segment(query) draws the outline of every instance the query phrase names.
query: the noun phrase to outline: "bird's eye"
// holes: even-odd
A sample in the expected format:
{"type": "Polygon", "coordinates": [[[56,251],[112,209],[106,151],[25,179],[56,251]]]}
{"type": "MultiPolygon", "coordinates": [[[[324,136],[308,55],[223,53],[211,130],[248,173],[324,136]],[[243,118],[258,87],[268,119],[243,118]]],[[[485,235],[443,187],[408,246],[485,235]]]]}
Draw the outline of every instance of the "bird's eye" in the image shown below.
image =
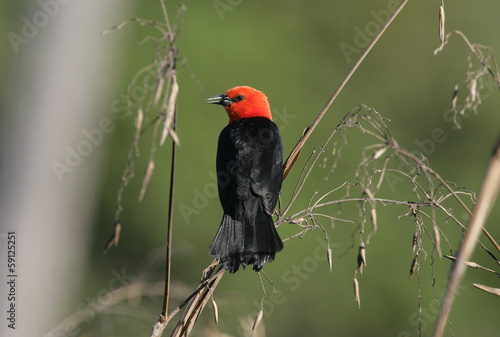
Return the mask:
{"type": "Polygon", "coordinates": [[[238,95],[234,97],[234,101],[237,102],[239,102],[245,99],[246,98],[242,95],[238,95]]]}

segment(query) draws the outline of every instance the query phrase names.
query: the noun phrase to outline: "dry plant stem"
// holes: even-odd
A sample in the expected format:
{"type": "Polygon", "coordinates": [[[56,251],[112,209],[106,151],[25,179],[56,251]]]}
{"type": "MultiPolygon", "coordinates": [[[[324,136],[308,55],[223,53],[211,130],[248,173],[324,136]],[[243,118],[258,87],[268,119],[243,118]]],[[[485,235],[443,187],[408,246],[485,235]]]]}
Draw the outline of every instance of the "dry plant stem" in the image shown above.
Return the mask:
{"type": "MultiPolygon", "coordinates": [[[[175,186],[174,182],[176,159],[176,147],[179,143],[179,139],[176,133],[176,104],[179,87],[177,83],[176,73],[177,47],[174,43],[182,28],[183,20],[181,16],[179,27],[172,29],[169,20],[164,0],[160,0],[165,23],[135,18],[124,22],[102,33],[105,34],[121,28],[131,22],[136,22],[142,25],[149,25],[156,29],[160,32],[160,37],[147,37],[141,44],[149,40],[155,41],[156,49],[156,57],[153,63],[141,69],[134,77],[128,88],[128,109],[130,114],[133,105],[131,91],[136,82],[147,71],[156,70],[155,88],[144,89],[148,94],[137,101],[139,106],[136,117],[136,131],[134,141],[129,151],[127,165],[122,177],[122,183],[118,195],[118,208],[115,221],[115,231],[105,248],[106,251],[114,243],[118,243],[119,225],[118,218],[123,208],[121,204],[121,198],[124,188],[133,176],[134,170],[134,155],[139,156],[139,138],[145,130],[154,125],[154,131],[151,139],[152,143],[149,162],[144,175],[139,200],[142,200],[154,169],[154,158],[157,148],[157,139],[159,127],[163,124],[161,135],[160,145],[163,145],[168,135],[173,139],[171,164],[167,234],[166,264],[165,268],[166,278],[164,285],[164,299],[160,318],[153,328],[153,335],[161,335],[163,329],[168,321],[168,311],[171,285],[170,284],[173,217],[173,205],[175,186]],[[144,118],[144,110],[146,113],[157,112],[156,117],[141,129],[144,118]]],[[[181,15],[186,8],[182,4],[177,14],[181,15]]],[[[179,311],[178,307],[173,314],[179,311]]]]}
{"type": "Polygon", "coordinates": [[[135,22],[142,26],[151,26],[159,32],[161,37],[157,38],[148,36],[140,45],[149,40],[153,40],[157,47],[156,58],[152,63],[139,70],[134,76],[127,90],[127,105],[128,115],[132,114],[134,102],[132,92],[137,82],[145,73],[156,69],[156,79],[155,88],[145,90],[148,94],[137,100],[138,108],[135,121],[136,131],[134,140],[129,150],[125,169],[122,175],[120,187],[117,194],[117,208],[115,216],[115,224],[113,233],[107,241],[103,250],[104,255],[113,245],[118,244],[121,226],[120,215],[123,210],[122,196],[126,187],[135,174],[135,157],[139,157],[139,139],[144,132],[154,125],[152,140],[153,145],[150,154],[150,160],[145,171],[138,201],[142,201],[154,170],[154,157],[157,147],[156,141],[159,124],[162,120],[165,121],[162,133],[162,145],[165,140],[167,133],[179,145],[179,138],[171,126],[177,98],[178,87],[176,79],[177,48],[174,43],[181,30],[183,19],[182,14],[185,8],[182,4],[178,12],[180,19],[180,26],[173,30],[169,22],[164,0],[160,0],[164,16],[165,23],[137,18],[127,20],[102,33],[107,34],[120,29],[130,23],[135,22]],[[142,123],[149,120],[149,116],[144,114],[153,111],[159,113],[142,128],[142,123]],[[163,95],[163,104],[156,106],[159,100],[163,95]]]}
{"type": "MultiPolygon", "coordinates": [[[[481,269],[489,272],[494,274],[498,277],[500,277],[500,273],[497,272],[493,270],[482,266],[474,262],[468,261],[467,262],[466,260],[465,265],[470,268],[481,269]]],[[[443,255],[447,258],[453,261],[456,261],[456,257],[453,256],[443,255]]]]}
{"type": "Polygon", "coordinates": [[[464,275],[466,268],[466,263],[469,259],[473,251],[476,241],[496,199],[500,188],[500,138],[497,143],[485,176],[478,199],[478,201],[468,227],[468,230],[462,243],[456,260],[452,267],[448,284],[447,292],[444,299],[442,309],[434,330],[434,337],[438,337],[442,336],[444,326],[448,318],[454,298],[460,282],[464,275]]]}
{"type": "Polygon", "coordinates": [[[163,14],[165,21],[166,26],[169,33],[170,33],[171,35],[172,31],[169,20],[168,15],[165,4],[163,0],[160,1],[162,8],[163,14]]]}
{"type": "Polygon", "coordinates": [[[153,326],[151,334],[152,337],[158,337],[162,335],[163,331],[172,318],[182,309],[186,306],[188,306],[177,324],[172,336],[176,336],[180,333],[184,333],[187,329],[190,331],[196,319],[203,309],[209,299],[213,297],[213,290],[220,280],[225,270],[219,267],[216,259],[203,271],[203,276],[196,290],[192,293],[177,307],[166,317],[161,317],[153,326]],[[218,268],[217,272],[213,275],[211,274],[218,268]],[[189,330],[187,325],[191,325],[189,330]]]}
{"type": "MultiPolygon", "coordinates": [[[[338,125],[328,138],[321,149],[319,149],[319,152],[313,160],[313,157],[318,149],[315,149],[311,155],[308,159],[305,165],[299,178],[300,183],[298,184],[293,193],[290,201],[287,206],[283,212],[279,214],[277,222],[280,224],[292,205],[305,184],[306,181],[317,161],[319,160],[321,153],[323,153],[336,132],[341,126],[345,124],[348,119],[356,110],[356,108],[347,113],[342,119],[338,125]],[[308,165],[311,160],[313,162],[309,165],[309,169],[305,172],[308,165]]],[[[285,172],[284,174],[283,181],[286,177],[285,172]]],[[[334,190],[329,193],[335,192],[334,190]]]]}
{"type": "Polygon", "coordinates": [[[488,71],[493,77],[500,90],[500,73],[495,58],[491,55],[492,60],[493,64],[493,69],[490,68],[487,61],[483,56],[476,48],[476,46],[486,48],[491,51],[489,47],[480,46],[476,44],[472,44],[462,32],[457,30],[453,30],[446,34],[444,41],[439,48],[437,48],[434,52],[435,55],[440,52],[441,52],[445,45],[449,43],[449,38],[452,34],[456,34],[460,36],[464,41],[467,45],[471,52],[475,55],[478,60],[488,71]]]}
{"type": "Polygon", "coordinates": [[[311,126],[307,128],[303,135],[287,159],[284,165],[284,171],[283,175],[285,179],[297,159],[299,154],[308,138],[338,95],[357,69],[364,59],[389,26],[408,2],[408,0],[404,0],[387,21],[383,26],[364,51],[335,91],[319,114],[311,125],[311,126]]]}
{"type": "Polygon", "coordinates": [[[164,36],[165,32],[163,29],[165,25],[155,21],[138,18],[131,18],[131,19],[124,21],[118,25],[116,25],[109,29],[102,32],[103,35],[112,33],[113,32],[122,28],[126,25],[132,22],[135,22],[142,26],[148,26],[148,25],[153,27],[160,31],[164,36]]]}
{"type": "MultiPolygon", "coordinates": [[[[427,173],[435,177],[450,193],[459,203],[468,214],[472,216],[472,213],[458,195],[440,175],[429,167],[428,165],[423,162],[414,155],[413,154],[402,149],[400,149],[400,152],[403,153],[414,161],[427,173]]],[[[488,238],[500,253],[500,247],[498,243],[494,239],[487,230],[483,227],[481,230],[486,234],[488,238]]],[[[434,199],[427,195],[428,199],[434,202],[434,199]]]]}
{"type": "MultiPolygon", "coordinates": [[[[429,202],[412,203],[408,203],[408,206],[413,207],[431,206],[438,207],[464,229],[465,229],[459,221],[440,204],[444,199],[452,195],[466,211],[472,216],[472,213],[458,195],[462,192],[453,190],[447,182],[436,172],[429,167],[427,163],[408,151],[398,146],[396,142],[390,140],[386,146],[391,148],[401,154],[415,162],[417,166],[421,168],[426,176],[434,176],[439,182],[443,186],[449,191],[449,194],[437,200],[435,198],[436,192],[430,193],[429,190],[431,190],[430,186],[425,188],[416,182],[413,182],[420,192],[421,192],[425,195],[429,202]]],[[[378,201],[376,202],[402,204],[391,200],[376,198],[378,199],[369,198],[371,202],[378,201]]],[[[385,144],[386,141],[370,131],[363,128],[363,132],[368,133],[385,144]]],[[[488,232],[487,230],[483,228],[483,232],[485,233],[496,248],[499,249],[498,245],[488,232]]],[[[478,242],[489,255],[498,263],[500,263],[493,254],[478,240],[478,242]]],[[[402,172],[389,169],[384,170],[403,175],[409,180],[413,180],[412,177],[402,172]]],[[[357,109],[353,109],[350,113],[345,116],[334,132],[346,121],[348,116],[357,109]]],[[[333,203],[318,204],[323,198],[322,196],[313,207],[314,208],[330,204],[333,203]]],[[[301,214],[307,215],[307,210],[305,210],[287,218],[295,218],[301,214]]],[[[363,202],[367,200],[364,199],[355,199],[363,202]]],[[[344,199],[343,202],[348,201],[352,201],[354,200],[344,199]]],[[[441,257],[441,251],[437,250],[438,253],[441,257]]]]}
{"type": "MultiPolygon", "coordinates": [[[[173,209],[175,173],[176,153],[176,142],[172,141],[172,146],[171,169],[170,180],[169,203],[168,220],[167,235],[166,258],[166,276],[164,296],[164,300],[162,309],[161,318],[166,318],[168,311],[170,288],[171,263],[172,239],[173,215],[173,209]]],[[[175,132],[176,129],[176,112],[174,112],[173,123],[172,127],[175,132]]]]}
{"type": "Polygon", "coordinates": [[[167,86],[160,111],[165,113],[165,120],[160,143],[162,146],[166,138],[167,133],[171,133],[172,141],[171,165],[168,214],[166,256],[164,298],[161,315],[159,321],[162,324],[167,322],[170,293],[171,265],[172,238],[173,222],[173,208],[175,184],[176,147],[179,143],[176,133],[176,127],[177,111],[176,107],[177,95],[179,89],[176,77],[176,68],[177,48],[175,45],[175,40],[180,29],[176,32],[173,31],[170,24],[164,0],[160,0],[161,4],[167,32],[163,35],[168,46],[166,58],[162,60],[161,66],[159,69],[158,78],[159,82],[154,100],[158,102],[166,77],[167,86]],[[168,104],[166,103],[168,98],[168,104]]]}
{"type": "Polygon", "coordinates": [[[219,264],[215,260],[204,272],[205,275],[199,287],[198,287],[196,295],[190,299],[183,314],[172,333],[171,337],[184,336],[188,336],[192,329],[198,317],[211,297],[214,290],[220,280],[224,274],[225,270],[217,265],[219,264]],[[206,280],[213,272],[217,268],[218,268],[217,272],[207,282],[206,280]]]}
{"type": "Polygon", "coordinates": [[[494,294],[492,295],[500,296],[500,289],[498,288],[494,288],[487,286],[475,283],[472,284],[477,288],[489,293],[494,294]]]}

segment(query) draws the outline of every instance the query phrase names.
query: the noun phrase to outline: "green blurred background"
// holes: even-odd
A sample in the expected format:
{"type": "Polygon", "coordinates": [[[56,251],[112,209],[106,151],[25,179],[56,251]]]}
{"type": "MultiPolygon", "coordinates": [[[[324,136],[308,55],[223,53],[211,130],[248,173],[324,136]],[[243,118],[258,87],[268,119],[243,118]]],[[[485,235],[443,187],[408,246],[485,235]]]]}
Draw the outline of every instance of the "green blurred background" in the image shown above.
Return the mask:
{"type": "MultiPolygon", "coordinates": [[[[305,127],[311,123],[361,53],[343,54],[341,44],[363,49],[360,31],[371,37],[379,19],[394,5],[393,1],[310,2],[274,1],[186,1],[183,30],[177,40],[179,51],[178,79],[179,86],[177,131],[182,145],[178,148],[173,239],[172,276],[175,293],[170,306],[178,305],[197,285],[203,269],[213,260],[206,252],[223,214],[217,197],[213,195],[216,144],[219,133],[228,121],[222,107],[207,105],[204,100],[237,85],[251,85],[267,94],[283,139],[285,156],[291,151],[305,127]],[[183,217],[183,206],[193,207],[197,212],[183,217]],[[187,67],[180,66],[184,57],[187,67]]],[[[66,144],[73,147],[84,137],[79,130],[94,130],[105,117],[111,119],[114,127],[73,172],[64,175],[63,182],[55,186],[66,191],[78,181],[94,191],[90,200],[81,208],[88,218],[88,227],[76,229],[68,222],[66,230],[85,233],[84,255],[66,282],[78,282],[69,293],[60,288],[64,303],[46,306],[53,313],[41,335],[71,315],[84,320],[66,334],[73,336],[147,336],[161,309],[162,296],[149,295],[110,305],[110,281],[119,273],[131,281],[163,282],[169,180],[171,141],[158,149],[154,174],[142,203],[137,201],[151,142],[151,129],[141,137],[141,157],[136,160],[136,175],[123,194],[122,232],[119,246],[103,256],[101,250],[112,230],[118,188],[134,132],[134,117],[123,114],[123,97],[135,73],[155,59],[154,43],[138,44],[155,30],[132,23],[110,35],[97,34],[133,16],[162,22],[160,1],[113,1],[121,9],[102,13],[94,38],[101,44],[112,46],[109,56],[97,49],[84,51],[85,58],[111,58],[99,76],[108,84],[86,124],[75,124],[76,139],[57,148],[58,154],[46,160],[64,160],[66,144]],[[91,301],[108,294],[105,303],[91,301]]],[[[434,273],[437,293],[441,298],[451,263],[447,259],[436,260],[432,268],[431,247],[427,239],[428,255],[420,270],[419,287],[417,277],[407,278],[413,256],[410,245],[415,225],[410,217],[397,218],[408,211],[405,207],[378,207],[378,231],[366,249],[368,263],[360,280],[361,310],[355,302],[351,283],[356,265],[358,224],[357,212],[347,207],[342,217],[354,219],[354,224],[337,222],[334,229],[325,221],[333,251],[333,273],[329,272],[320,230],[309,232],[304,238],[287,241],[283,252],[264,270],[276,285],[277,296],[268,284],[259,336],[418,336],[418,303],[421,296],[422,336],[431,335],[439,309],[432,285],[434,273]]],[[[438,23],[439,1],[411,1],[377,44],[325,116],[306,145],[295,168],[283,185],[283,199],[288,201],[305,161],[314,147],[322,145],[344,114],[362,102],[388,118],[391,132],[400,145],[414,152],[424,141],[430,165],[446,179],[477,192],[500,127],[499,92],[490,83],[478,112],[462,120],[462,130],[456,130],[447,118],[454,85],[466,78],[468,49],[456,35],[437,57],[432,52],[439,46],[438,23]],[[444,130],[446,141],[429,143],[435,128],[444,130]]],[[[225,275],[213,295],[219,307],[219,324],[216,328],[210,304],[196,323],[194,336],[241,335],[241,324],[252,324],[262,297],[261,283],[255,273],[249,269],[225,275]]],[[[472,282],[498,287],[498,278],[482,270],[468,270],[450,317],[454,336],[497,336],[500,326],[498,319],[499,299],[474,288],[472,282]]],[[[470,40],[500,50],[500,3],[493,1],[482,2],[446,1],[446,30],[460,29],[470,40]]],[[[326,169],[317,168],[293,210],[304,210],[314,190],[322,194],[346,181],[353,181],[353,170],[362,157],[355,142],[364,140],[357,134],[348,145],[333,176],[325,180],[331,161],[327,162],[326,169]]],[[[37,10],[37,6],[8,1],[0,5],[3,15],[1,32],[20,31],[22,22],[19,18],[37,10]]],[[[14,53],[8,39],[3,39],[2,68],[7,80],[17,77],[13,69],[37,65],[23,63],[22,51],[14,53]]],[[[458,247],[461,231],[453,222],[441,223],[454,249],[458,247]]],[[[487,225],[492,235],[500,239],[498,201],[487,225]]],[[[410,187],[402,186],[387,196],[401,201],[411,197],[410,187]]],[[[487,267],[496,268],[484,251],[477,248],[473,260],[487,267]]],[[[178,2],[166,1],[171,24],[178,25],[178,2]]],[[[2,101],[8,101],[9,82],[3,80],[2,101]]],[[[56,19],[75,3],[69,2],[61,6],[56,19]]],[[[281,226],[279,233],[295,233],[297,228],[281,226]]],[[[462,209],[454,215],[466,222],[462,209]]],[[[1,116],[7,120],[10,111],[3,111],[1,116]]],[[[20,316],[20,326],[29,318],[20,316]]],[[[459,102],[467,95],[462,89],[459,102]]],[[[64,246],[71,250],[71,241],[64,246]]]]}

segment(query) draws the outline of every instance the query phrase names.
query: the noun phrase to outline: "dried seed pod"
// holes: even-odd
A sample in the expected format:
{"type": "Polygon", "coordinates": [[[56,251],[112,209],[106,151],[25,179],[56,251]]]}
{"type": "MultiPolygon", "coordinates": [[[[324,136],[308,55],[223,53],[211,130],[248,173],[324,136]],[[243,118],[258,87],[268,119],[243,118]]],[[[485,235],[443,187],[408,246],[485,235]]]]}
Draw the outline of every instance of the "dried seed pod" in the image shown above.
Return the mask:
{"type": "Polygon", "coordinates": [[[435,243],[436,251],[437,252],[439,257],[443,256],[440,248],[440,235],[438,227],[435,223],[433,227],[434,239],[435,243]]]}
{"type": "Polygon", "coordinates": [[[471,268],[480,268],[482,267],[478,264],[474,262],[467,261],[466,260],[465,265],[471,268]]]}
{"type": "Polygon", "coordinates": [[[255,330],[261,321],[263,316],[263,310],[261,309],[257,315],[253,325],[252,328],[252,333],[255,330]]]}
{"type": "MultiPolygon", "coordinates": [[[[469,267],[472,268],[480,268],[485,269],[485,268],[474,262],[466,261],[465,260],[464,264],[469,267]]],[[[445,257],[453,261],[456,261],[457,259],[456,257],[447,255],[442,255],[445,257]]]]}
{"type": "Polygon", "coordinates": [[[137,111],[135,120],[136,134],[136,139],[138,139],[140,135],[141,130],[143,121],[143,111],[141,107],[139,107],[138,111],[137,111]]]}
{"type": "Polygon", "coordinates": [[[121,229],[121,225],[120,222],[116,221],[114,225],[114,227],[113,242],[115,246],[118,246],[121,229]]]}
{"type": "Polygon", "coordinates": [[[418,265],[418,253],[414,258],[411,265],[409,277],[410,281],[412,278],[412,276],[418,265]]]}
{"type": "Polygon", "coordinates": [[[118,246],[119,239],[121,230],[121,224],[118,222],[120,221],[115,221],[114,226],[113,233],[107,241],[103,249],[103,254],[106,254],[107,252],[113,245],[118,246]]]}
{"type": "Polygon", "coordinates": [[[443,3],[443,1],[439,9],[439,32],[440,42],[442,43],[444,42],[445,34],[445,13],[443,3]]]}
{"type": "Polygon", "coordinates": [[[218,324],[218,309],[217,305],[215,301],[212,296],[212,303],[214,315],[214,319],[217,326],[218,324]]]}
{"type": "Polygon", "coordinates": [[[305,218],[303,217],[299,217],[301,218],[298,218],[294,220],[291,221],[291,223],[295,224],[300,225],[305,222],[307,222],[305,218]]]}
{"type": "Polygon", "coordinates": [[[370,213],[371,220],[373,228],[373,231],[376,232],[377,230],[377,221],[376,210],[375,208],[371,208],[370,213]]]}
{"type": "Polygon", "coordinates": [[[475,283],[472,284],[477,288],[494,295],[500,296],[500,289],[498,288],[494,288],[487,286],[475,283]]]}
{"type": "Polygon", "coordinates": [[[327,256],[329,267],[330,272],[332,272],[332,251],[330,247],[330,245],[328,245],[327,252],[327,256]]]}
{"type": "Polygon", "coordinates": [[[148,185],[154,170],[154,161],[152,160],[150,160],[147,166],[144,174],[141,188],[139,197],[139,201],[142,201],[146,191],[148,185]]]}
{"type": "Polygon", "coordinates": [[[376,151],[373,155],[373,159],[375,160],[381,157],[386,151],[388,147],[386,146],[385,146],[381,148],[376,151]]]}
{"type": "Polygon", "coordinates": [[[412,252],[414,253],[417,246],[419,242],[420,238],[420,232],[417,230],[416,230],[413,236],[412,241],[412,252]]]}
{"type": "Polygon", "coordinates": [[[360,242],[357,259],[358,267],[359,270],[362,275],[363,267],[366,267],[366,256],[365,247],[363,241],[361,240],[360,242]]]}
{"type": "Polygon", "coordinates": [[[136,112],[135,124],[136,130],[134,140],[134,145],[137,158],[138,157],[140,156],[139,139],[140,139],[141,131],[143,120],[143,112],[142,107],[139,107],[137,113],[136,112]]]}
{"type": "Polygon", "coordinates": [[[452,111],[456,110],[456,105],[458,97],[458,88],[459,84],[455,85],[452,96],[452,111]]]}
{"type": "Polygon", "coordinates": [[[164,84],[165,82],[163,77],[160,77],[157,81],[157,85],[154,99],[154,103],[155,105],[159,102],[161,95],[163,91],[164,84]]]}
{"type": "Polygon", "coordinates": [[[356,277],[354,277],[353,284],[354,288],[355,300],[357,302],[358,306],[359,309],[360,307],[360,300],[359,289],[359,285],[358,281],[356,277]]]}
{"type": "MultiPolygon", "coordinates": [[[[179,89],[176,78],[175,73],[172,77],[172,83],[169,97],[165,113],[165,118],[163,127],[160,141],[160,145],[163,145],[166,139],[168,134],[172,134],[171,127],[174,117],[177,100],[177,97],[179,89]]],[[[179,145],[174,137],[173,139],[175,143],[179,145]]]]}
{"type": "Polygon", "coordinates": [[[477,97],[477,79],[475,78],[473,78],[470,83],[469,86],[470,101],[475,102],[477,97]]]}

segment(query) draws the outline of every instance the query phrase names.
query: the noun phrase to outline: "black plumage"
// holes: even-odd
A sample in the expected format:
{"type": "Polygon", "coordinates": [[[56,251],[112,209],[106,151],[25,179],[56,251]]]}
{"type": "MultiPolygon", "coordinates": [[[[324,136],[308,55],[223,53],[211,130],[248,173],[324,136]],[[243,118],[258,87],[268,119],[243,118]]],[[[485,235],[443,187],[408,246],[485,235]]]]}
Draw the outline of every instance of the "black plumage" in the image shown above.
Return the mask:
{"type": "Polygon", "coordinates": [[[283,244],[275,228],[272,216],[281,188],[283,172],[282,160],[283,152],[281,139],[278,128],[270,119],[263,117],[252,117],[235,120],[224,128],[219,137],[216,165],[217,171],[219,197],[224,213],[220,226],[215,237],[210,245],[209,253],[215,256],[225,269],[233,273],[237,271],[240,265],[244,267],[253,263],[253,269],[258,271],[268,262],[274,260],[275,254],[283,249],[283,244]]]}

